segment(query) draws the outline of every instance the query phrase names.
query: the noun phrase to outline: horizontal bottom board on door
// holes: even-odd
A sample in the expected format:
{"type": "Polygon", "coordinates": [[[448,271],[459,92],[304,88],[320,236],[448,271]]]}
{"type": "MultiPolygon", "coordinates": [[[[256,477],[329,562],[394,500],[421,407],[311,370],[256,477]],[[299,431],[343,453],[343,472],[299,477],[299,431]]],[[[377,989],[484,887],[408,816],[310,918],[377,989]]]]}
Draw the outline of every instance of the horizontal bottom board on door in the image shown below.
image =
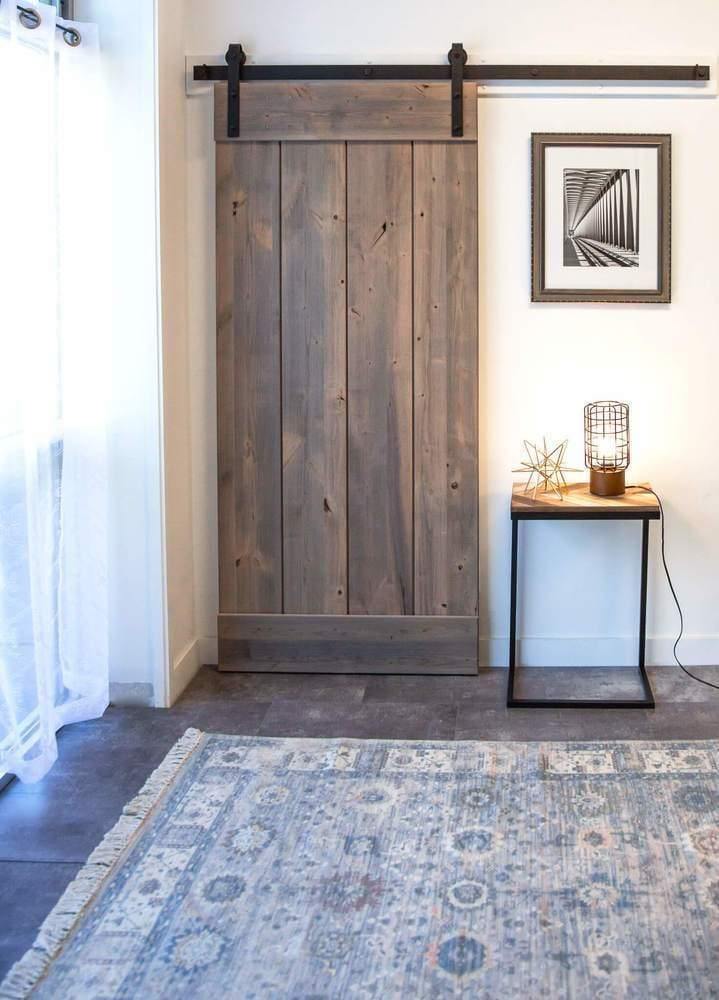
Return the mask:
{"type": "Polygon", "coordinates": [[[344,616],[322,615],[247,614],[228,613],[218,615],[219,669],[227,671],[265,672],[372,673],[472,675],[477,673],[478,626],[476,616],[352,615],[344,616]]]}

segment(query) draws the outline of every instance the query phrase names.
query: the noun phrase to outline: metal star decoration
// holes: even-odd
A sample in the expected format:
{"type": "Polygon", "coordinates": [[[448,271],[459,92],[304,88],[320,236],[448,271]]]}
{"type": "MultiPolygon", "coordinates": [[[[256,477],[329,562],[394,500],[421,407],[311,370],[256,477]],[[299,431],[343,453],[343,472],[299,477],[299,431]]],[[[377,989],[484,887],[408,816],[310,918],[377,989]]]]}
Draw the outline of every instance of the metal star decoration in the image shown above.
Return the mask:
{"type": "Polygon", "coordinates": [[[523,442],[528,461],[522,461],[520,467],[512,470],[514,472],[530,472],[525,487],[524,493],[532,492],[535,499],[538,492],[551,492],[562,501],[564,498],[561,490],[568,488],[564,473],[582,471],[563,464],[568,443],[567,439],[558,444],[548,447],[546,437],[542,438],[542,447],[526,440],[523,442]]]}

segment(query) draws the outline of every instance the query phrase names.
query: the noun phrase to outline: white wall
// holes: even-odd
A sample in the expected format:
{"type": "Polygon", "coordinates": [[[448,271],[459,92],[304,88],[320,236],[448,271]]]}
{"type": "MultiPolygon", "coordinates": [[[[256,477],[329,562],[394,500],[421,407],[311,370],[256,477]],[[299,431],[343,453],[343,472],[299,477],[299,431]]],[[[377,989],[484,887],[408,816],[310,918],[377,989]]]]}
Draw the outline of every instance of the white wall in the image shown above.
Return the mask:
{"type": "Polygon", "coordinates": [[[127,0],[121,6],[96,0],[79,0],[76,6],[78,19],[98,22],[109,105],[109,171],[106,204],[97,208],[105,214],[110,231],[113,283],[106,318],[112,322],[112,365],[109,425],[110,521],[110,667],[111,697],[117,701],[162,702],[165,670],[162,552],[162,515],[159,354],[157,311],[157,237],[155,133],[155,40],[154,5],[143,0],[127,0]]]}
{"type": "MultiPolygon", "coordinates": [[[[688,638],[683,648],[688,663],[719,662],[719,472],[715,460],[719,445],[715,391],[719,354],[715,234],[719,217],[719,198],[714,180],[719,159],[719,103],[716,99],[482,98],[480,109],[482,623],[485,662],[505,664],[508,617],[508,492],[523,438],[548,433],[570,437],[574,459],[581,465],[581,407],[592,398],[616,397],[632,403],[633,449],[632,479],[651,479],[665,498],[668,518],[668,553],[685,610],[688,638]],[[673,302],[671,306],[531,305],[529,301],[529,136],[532,131],[657,131],[673,133],[673,302]]],[[[438,3],[434,0],[367,0],[362,4],[277,0],[185,0],[185,49],[188,54],[223,53],[229,41],[240,41],[256,61],[443,61],[451,41],[463,40],[472,61],[705,61],[719,49],[719,4],[714,0],[642,0],[609,0],[598,10],[568,0],[438,3]]],[[[631,662],[638,593],[636,525],[532,525],[525,532],[524,578],[533,584],[521,618],[526,662],[631,662]]],[[[211,655],[217,602],[215,545],[213,159],[208,98],[195,96],[186,102],[187,347],[192,483],[192,540],[196,629],[205,659],[211,655]]],[[[653,529],[648,654],[656,662],[668,662],[676,620],[657,564],[657,530],[653,529]]],[[[187,533],[174,546],[190,545],[187,533]]]]}
{"type": "MultiPolygon", "coordinates": [[[[481,274],[481,359],[484,492],[488,499],[483,539],[488,598],[485,634],[506,635],[508,555],[506,500],[509,466],[519,457],[522,437],[534,439],[546,431],[571,438],[570,463],[582,467],[582,412],[584,403],[601,397],[629,401],[633,452],[628,482],[651,481],[666,503],[669,560],[686,612],[688,638],[682,649],[692,662],[719,662],[719,468],[707,458],[719,448],[715,387],[719,360],[719,287],[714,276],[718,256],[711,233],[719,221],[719,193],[714,181],[719,145],[719,106],[715,100],[683,99],[491,99],[480,100],[481,274]],[[528,157],[530,131],[670,131],[673,145],[672,258],[672,305],[658,306],[529,304],[528,157]]],[[[633,662],[638,605],[639,525],[543,524],[521,526],[526,587],[522,630],[531,638],[522,650],[526,662],[633,662]]],[[[658,559],[659,526],[655,526],[648,625],[651,660],[668,662],[676,619],[658,559]]]]}
{"type": "Polygon", "coordinates": [[[120,5],[93,0],[77,0],[77,19],[98,22],[108,91],[110,144],[107,215],[112,253],[112,300],[107,309],[113,325],[112,392],[110,423],[110,602],[111,697],[117,702],[147,702],[165,706],[177,697],[203,660],[195,617],[195,593],[203,591],[195,578],[193,541],[202,539],[193,522],[191,377],[197,384],[197,373],[188,354],[186,179],[184,60],[185,38],[183,10],[168,0],[127,0],[120,5]]]}
{"type": "Polygon", "coordinates": [[[195,614],[194,527],[193,523],[192,436],[194,405],[189,382],[199,383],[198,373],[192,361],[188,336],[188,254],[186,141],[184,71],[185,26],[181,8],[169,0],[157,0],[158,160],[160,201],[161,265],[161,319],[164,434],[164,470],[168,636],[168,699],[170,703],[177,698],[202,662],[195,614]]]}

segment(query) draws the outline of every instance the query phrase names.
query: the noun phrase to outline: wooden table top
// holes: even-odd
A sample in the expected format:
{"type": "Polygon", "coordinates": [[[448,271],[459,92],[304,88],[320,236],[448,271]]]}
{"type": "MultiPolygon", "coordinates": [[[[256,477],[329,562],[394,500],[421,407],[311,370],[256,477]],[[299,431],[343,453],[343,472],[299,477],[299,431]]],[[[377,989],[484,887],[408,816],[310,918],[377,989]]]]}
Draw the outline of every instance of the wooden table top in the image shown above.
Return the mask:
{"type": "Polygon", "coordinates": [[[596,496],[589,491],[589,483],[572,483],[563,491],[561,500],[552,492],[538,492],[534,498],[532,491],[524,493],[524,484],[514,484],[511,502],[511,515],[513,519],[547,518],[590,519],[658,519],[660,515],[659,502],[653,494],[647,491],[648,483],[628,489],[622,496],[610,498],[596,496]]]}

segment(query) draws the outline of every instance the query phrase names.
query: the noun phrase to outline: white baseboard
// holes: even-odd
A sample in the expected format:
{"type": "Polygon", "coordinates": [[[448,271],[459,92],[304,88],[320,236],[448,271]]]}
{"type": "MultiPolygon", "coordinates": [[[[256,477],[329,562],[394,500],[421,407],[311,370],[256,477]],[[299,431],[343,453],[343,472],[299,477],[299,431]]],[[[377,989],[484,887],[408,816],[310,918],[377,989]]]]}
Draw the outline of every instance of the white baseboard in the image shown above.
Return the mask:
{"type": "Polygon", "coordinates": [[[170,707],[174,704],[196,674],[203,662],[201,655],[201,639],[195,639],[189,643],[174,663],[171,671],[169,689],[169,701],[170,707]]]}
{"type": "Polygon", "coordinates": [[[152,684],[139,682],[111,682],[109,686],[109,700],[112,705],[124,707],[150,706],[154,705],[154,692],[152,684]]]}
{"type": "MultiPolygon", "coordinates": [[[[609,637],[585,637],[550,636],[546,637],[525,637],[518,641],[517,660],[523,666],[628,666],[637,664],[638,640],[636,636],[609,637]]],[[[686,666],[719,665],[719,635],[688,635],[682,639],[678,651],[679,658],[686,666]]],[[[506,667],[508,662],[508,637],[481,637],[479,643],[479,662],[481,666],[506,667]]],[[[669,665],[674,663],[672,653],[675,636],[648,636],[646,644],[646,665],[669,665]]]]}

